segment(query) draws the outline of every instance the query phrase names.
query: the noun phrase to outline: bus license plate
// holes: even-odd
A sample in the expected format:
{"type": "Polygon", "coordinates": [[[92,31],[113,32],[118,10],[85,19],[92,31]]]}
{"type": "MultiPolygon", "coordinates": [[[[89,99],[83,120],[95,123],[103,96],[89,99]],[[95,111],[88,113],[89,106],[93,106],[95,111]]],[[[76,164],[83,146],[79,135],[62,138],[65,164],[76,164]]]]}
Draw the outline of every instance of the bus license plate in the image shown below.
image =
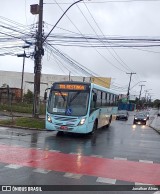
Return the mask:
{"type": "Polygon", "coordinates": [[[60,126],[60,129],[63,130],[67,130],[69,128],[66,126],[60,126]]]}

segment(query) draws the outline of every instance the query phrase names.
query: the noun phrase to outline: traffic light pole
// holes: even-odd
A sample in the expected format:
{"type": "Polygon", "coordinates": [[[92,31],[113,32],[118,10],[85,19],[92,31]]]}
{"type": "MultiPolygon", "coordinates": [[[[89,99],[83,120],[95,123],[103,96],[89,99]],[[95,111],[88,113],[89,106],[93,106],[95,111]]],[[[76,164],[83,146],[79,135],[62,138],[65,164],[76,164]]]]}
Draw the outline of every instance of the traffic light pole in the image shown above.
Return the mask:
{"type": "Polygon", "coordinates": [[[40,103],[40,86],[41,72],[42,66],[41,62],[43,53],[43,40],[42,36],[43,20],[43,0],[39,0],[39,16],[38,27],[38,31],[36,37],[36,41],[34,57],[35,58],[34,65],[34,94],[33,111],[33,115],[36,119],[37,118],[39,117],[40,103]]]}

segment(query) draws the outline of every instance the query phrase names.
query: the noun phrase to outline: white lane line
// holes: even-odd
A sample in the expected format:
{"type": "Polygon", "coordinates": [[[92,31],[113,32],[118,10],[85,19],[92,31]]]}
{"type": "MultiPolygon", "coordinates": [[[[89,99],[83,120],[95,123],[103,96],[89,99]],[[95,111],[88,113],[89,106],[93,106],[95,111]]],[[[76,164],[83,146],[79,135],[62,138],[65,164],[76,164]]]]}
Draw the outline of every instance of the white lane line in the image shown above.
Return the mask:
{"type": "Polygon", "coordinates": [[[77,155],[77,153],[71,152],[68,154],[73,154],[77,155]]]}
{"type": "Polygon", "coordinates": [[[94,157],[103,158],[103,156],[99,155],[91,155],[89,156],[94,157]]]}
{"type": "Polygon", "coordinates": [[[51,152],[59,152],[61,151],[55,150],[48,150],[51,152]]]}
{"type": "Polygon", "coordinates": [[[62,176],[69,178],[79,179],[83,176],[80,174],[76,174],[70,173],[66,173],[62,176]]]}
{"type": "Polygon", "coordinates": [[[18,169],[22,167],[21,165],[11,164],[4,167],[15,169],[18,169]]]}
{"type": "Polygon", "coordinates": [[[153,161],[143,160],[139,160],[139,162],[148,163],[153,163],[153,161]]]}
{"type": "Polygon", "coordinates": [[[113,158],[116,160],[127,160],[127,158],[115,157],[113,158]]]}
{"type": "Polygon", "coordinates": [[[98,178],[96,181],[97,182],[111,184],[115,184],[116,183],[116,179],[105,178],[99,177],[98,178]]]}
{"type": "Polygon", "coordinates": [[[158,192],[154,192],[153,194],[160,194],[160,191],[156,191],[158,192]]]}
{"type": "Polygon", "coordinates": [[[46,170],[39,168],[35,169],[34,168],[33,172],[42,173],[42,174],[46,174],[52,170],[46,170]]]}
{"type": "Polygon", "coordinates": [[[152,184],[142,183],[135,182],[135,185],[151,185],[154,186],[152,184]]]}

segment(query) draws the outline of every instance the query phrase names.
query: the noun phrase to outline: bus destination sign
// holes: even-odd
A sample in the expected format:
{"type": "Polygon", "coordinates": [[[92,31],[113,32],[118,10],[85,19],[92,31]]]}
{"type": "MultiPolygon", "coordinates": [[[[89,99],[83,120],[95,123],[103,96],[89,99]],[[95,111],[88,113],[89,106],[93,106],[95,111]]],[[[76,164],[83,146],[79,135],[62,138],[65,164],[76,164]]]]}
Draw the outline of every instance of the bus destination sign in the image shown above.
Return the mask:
{"type": "Polygon", "coordinates": [[[67,90],[86,90],[86,88],[87,90],[86,85],[78,84],[57,84],[55,88],[57,89],[61,89],[64,90],[62,89],[67,90]]]}

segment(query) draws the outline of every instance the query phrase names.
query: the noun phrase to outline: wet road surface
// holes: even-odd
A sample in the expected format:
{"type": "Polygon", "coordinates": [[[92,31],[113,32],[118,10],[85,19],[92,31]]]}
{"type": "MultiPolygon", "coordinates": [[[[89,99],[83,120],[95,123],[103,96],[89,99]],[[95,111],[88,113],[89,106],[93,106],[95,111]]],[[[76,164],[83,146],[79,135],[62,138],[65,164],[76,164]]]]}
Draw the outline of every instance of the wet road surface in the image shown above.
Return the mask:
{"type": "MultiPolygon", "coordinates": [[[[128,121],[114,121],[110,127],[97,130],[95,134],[93,135],[66,134],[62,136],[57,135],[57,132],[39,131],[6,128],[0,127],[0,183],[3,184],[38,185],[140,185],[147,184],[156,185],[156,184],[160,185],[160,135],[147,126],[140,126],[142,125],[133,126],[133,116],[130,116],[128,121]]],[[[149,191],[146,193],[155,193],[153,191],[149,191]]],[[[111,193],[117,193],[116,191],[111,193]]],[[[139,191],[142,193],[145,191],[139,191]]]]}

